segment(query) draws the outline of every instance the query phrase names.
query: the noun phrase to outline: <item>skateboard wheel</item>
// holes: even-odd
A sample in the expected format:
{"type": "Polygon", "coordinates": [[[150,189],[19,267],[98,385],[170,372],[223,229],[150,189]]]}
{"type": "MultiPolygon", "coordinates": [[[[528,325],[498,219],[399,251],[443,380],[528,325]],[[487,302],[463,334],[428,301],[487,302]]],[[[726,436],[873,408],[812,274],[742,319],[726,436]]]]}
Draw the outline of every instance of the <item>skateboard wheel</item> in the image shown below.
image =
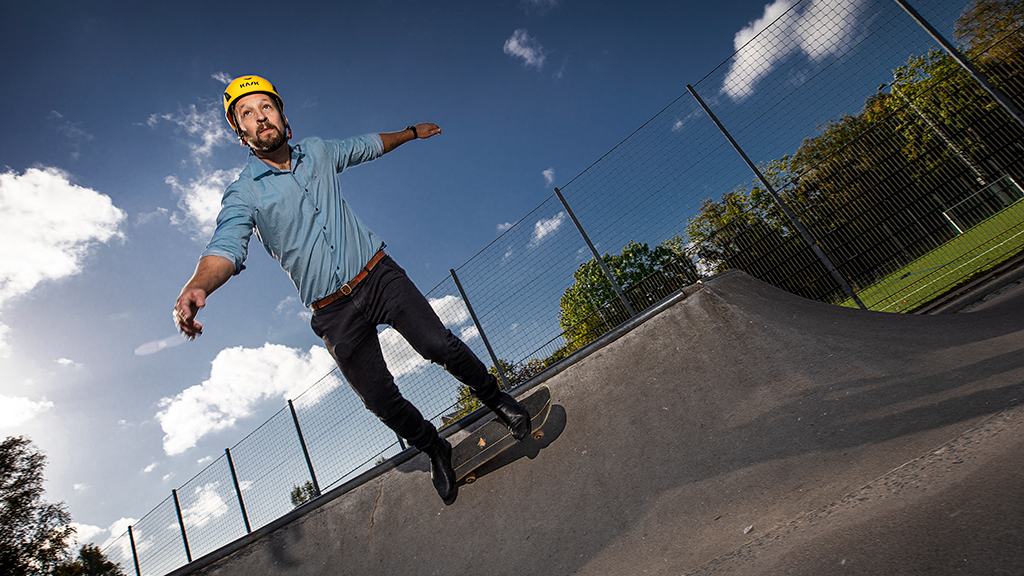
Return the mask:
{"type": "Polygon", "coordinates": [[[474,473],[470,473],[470,474],[466,476],[464,480],[466,484],[470,484],[476,481],[476,474],[474,473]]]}
{"type": "Polygon", "coordinates": [[[534,432],[533,433],[533,438],[536,440],[541,440],[544,438],[544,434],[543,430],[538,430],[534,432]]]}

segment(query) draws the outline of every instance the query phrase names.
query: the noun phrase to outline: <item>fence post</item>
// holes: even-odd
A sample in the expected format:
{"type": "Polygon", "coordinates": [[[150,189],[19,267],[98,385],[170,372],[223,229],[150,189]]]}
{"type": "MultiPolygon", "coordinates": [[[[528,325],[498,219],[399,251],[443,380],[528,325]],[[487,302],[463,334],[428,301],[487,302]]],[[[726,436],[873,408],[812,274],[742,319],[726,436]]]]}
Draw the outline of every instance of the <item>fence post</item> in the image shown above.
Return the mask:
{"type": "Polygon", "coordinates": [[[309,454],[293,403],[289,398],[288,403],[301,446],[308,468],[314,488],[316,497],[321,496],[321,492],[309,454]]]}
{"type": "Polygon", "coordinates": [[[991,95],[1020,125],[1024,128],[1024,113],[997,87],[991,84],[986,75],[972,65],[967,58],[951,44],[904,0],[895,0],[938,44],[973,78],[981,85],[983,89],[991,95]]]}
{"type": "Polygon", "coordinates": [[[132,527],[130,524],[128,527],[128,531],[133,557],[134,565],[136,573],[136,576],[141,576],[141,573],[137,551],[132,527]]]}
{"type": "Polygon", "coordinates": [[[172,489],[172,493],[178,520],[184,545],[188,563],[192,563],[192,559],[186,533],[185,525],[184,524],[179,501],[176,489],[172,489]]]}
{"type": "Polygon", "coordinates": [[[247,534],[251,532],[250,524],[237,477],[236,471],[230,451],[227,447],[225,451],[237,497],[247,534]]]}
{"type": "Polygon", "coordinates": [[[560,201],[595,258],[598,264],[616,292],[620,300],[624,305],[630,317],[637,316],[624,292],[591,241],[572,210],[561,193],[560,189],[556,187],[554,191],[560,201]]]}
{"type": "Polygon", "coordinates": [[[450,273],[473,321],[494,364],[504,390],[511,389],[504,370],[487,338],[484,330],[464,290],[454,269],[450,269],[450,273]]]}
{"type": "Polygon", "coordinates": [[[835,266],[824,251],[796,215],[780,196],[750,159],[728,131],[691,85],[687,85],[688,90],[745,162],[768,191],[800,233],[837,282],[862,310],[867,310],[867,308],[856,294],[852,287],[835,266]]]}

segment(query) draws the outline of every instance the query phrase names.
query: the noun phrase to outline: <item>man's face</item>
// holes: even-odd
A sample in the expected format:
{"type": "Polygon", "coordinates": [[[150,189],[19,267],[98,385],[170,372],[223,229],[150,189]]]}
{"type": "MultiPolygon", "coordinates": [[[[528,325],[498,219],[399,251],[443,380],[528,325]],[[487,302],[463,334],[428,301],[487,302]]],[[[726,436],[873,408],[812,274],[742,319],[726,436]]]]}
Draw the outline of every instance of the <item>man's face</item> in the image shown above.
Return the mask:
{"type": "Polygon", "coordinates": [[[261,93],[254,93],[242,97],[235,103],[234,110],[235,118],[244,138],[255,151],[264,152],[274,152],[287,141],[286,130],[287,119],[279,110],[276,102],[271,96],[261,93]]]}

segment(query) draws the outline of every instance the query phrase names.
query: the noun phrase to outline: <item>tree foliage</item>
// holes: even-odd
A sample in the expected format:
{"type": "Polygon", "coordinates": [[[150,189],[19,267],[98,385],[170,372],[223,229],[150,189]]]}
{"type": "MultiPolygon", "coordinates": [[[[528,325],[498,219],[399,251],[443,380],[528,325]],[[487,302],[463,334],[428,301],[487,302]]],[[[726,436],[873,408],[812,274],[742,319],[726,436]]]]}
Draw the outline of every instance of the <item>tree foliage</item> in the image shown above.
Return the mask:
{"type": "Polygon", "coordinates": [[[106,558],[98,547],[92,544],[86,544],[81,547],[78,556],[75,560],[62,562],[53,571],[52,576],[126,576],[119,565],[112,562],[106,558]]]}
{"type": "Polygon", "coordinates": [[[319,495],[312,481],[307,481],[303,484],[294,486],[290,494],[290,499],[294,507],[297,507],[310,501],[319,495]]]}
{"type": "Polygon", "coordinates": [[[26,437],[8,437],[0,446],[0,574],[7,576],[32,576],[49,574],[59,563],[68,557],[68,540],[74,533],[74,528],[70,526],[71,516],[63,503],[50,503],[43,501],[43,470],[45,466],[45,457],[26,437]]]}
{"type": "Polygon", "coordinates": [[[976,0],[970,4],[954,26],[957,39],[967,45],[969,56],[979,56],[984,64],[1003,63],[1015,60],[1019,61],[1024,51],[1024,38],[1021,33],[1024,28],[1024,0],[976,0]]]}
{"type": "MultiPolygon", "coordinates": [[[[619,254],[606,253],[601,258],[619,285],[627,295],[634,309],[643,309],[682,287],[696,281],[700,277],[690,258],[668,241],[653,248],[645,243],[629,242],[619,254]]],[[[570,351],[577,349],[629,318],[627,310],[596,259],[592,259],[580,265],[574,274],[574,282],[563,294],[560,304],[559,322],[570,351]]]]}

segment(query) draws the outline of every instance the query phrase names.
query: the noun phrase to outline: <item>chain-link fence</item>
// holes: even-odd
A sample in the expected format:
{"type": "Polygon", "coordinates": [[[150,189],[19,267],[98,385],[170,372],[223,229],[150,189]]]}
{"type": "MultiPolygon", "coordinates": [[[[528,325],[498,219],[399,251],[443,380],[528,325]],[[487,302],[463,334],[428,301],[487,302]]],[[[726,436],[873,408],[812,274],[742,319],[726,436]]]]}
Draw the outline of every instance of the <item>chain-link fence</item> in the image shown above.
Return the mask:
{"type": "MultiPolygon", "coordinates": [[[[913,311],[984,272],[1019,256],[1024,243],[1024,120],[1017,109],[1024,103],[1024,16],[1020,1],[981,0],[974,3],[923,1],[916,8],[940,35],[937,40],[895,0],[802,0],[762,29],[739,32],[746,41],[734,55],[455,271],[426,295],[444,323],[490,365],[507,387],[518,385],[684,286],[717,272],[735,267],[785,290],[820,301],[884,311],[913,311]],[[957,40],[959,50],[950,53],[940,46],[946,37],[957,40]],[[964,54],[981,81],[955,60],[964,54]]],[[[234,540],[401,452],[406,446],[366,411],[335,369],[187,483],[103,550],[108,557],[140,575],[161,575],[234,540]]],[[[391,328],[379,334],[387,363],[404,395],[440,428],[472,410],[474,402],[442,369],[426,362],[391,328]]]]}

